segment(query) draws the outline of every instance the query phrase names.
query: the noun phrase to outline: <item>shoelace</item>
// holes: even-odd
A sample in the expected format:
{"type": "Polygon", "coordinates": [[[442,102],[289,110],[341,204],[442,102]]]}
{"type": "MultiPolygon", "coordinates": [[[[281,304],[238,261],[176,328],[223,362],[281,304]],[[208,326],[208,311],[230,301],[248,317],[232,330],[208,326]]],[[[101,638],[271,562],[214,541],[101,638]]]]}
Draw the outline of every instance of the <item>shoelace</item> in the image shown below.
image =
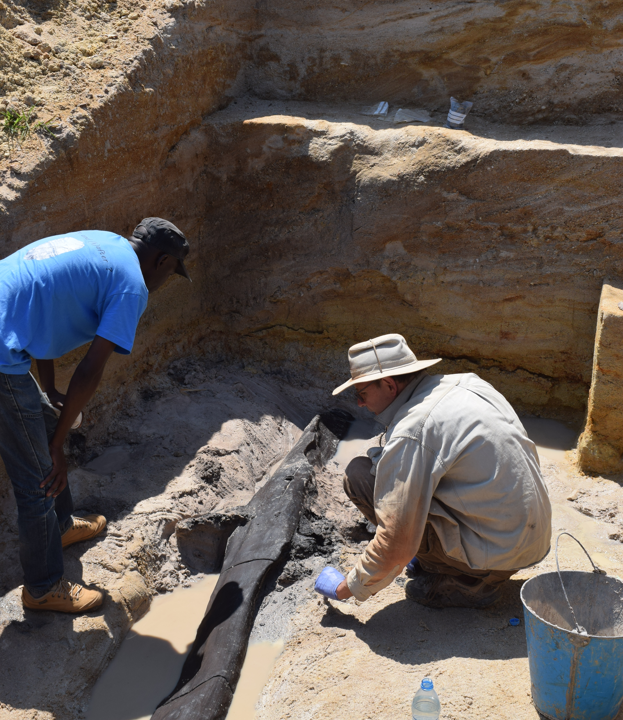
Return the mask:
{"type": "Polygon", "coordinates": [[[51,591],[52,595],[62,597],[64,598],[68,596],[74,600],[79,598],[83,588],[78,584],[72,583],[68,580],[62,577],[53,587],[51,591]]]}
{"type": "Polygon", "coordinates": [[[90,527],[91,523],[90,522],[78,517],[74,517],[73,520],[73,527],[75,528],[86,527],[90,527]]]}

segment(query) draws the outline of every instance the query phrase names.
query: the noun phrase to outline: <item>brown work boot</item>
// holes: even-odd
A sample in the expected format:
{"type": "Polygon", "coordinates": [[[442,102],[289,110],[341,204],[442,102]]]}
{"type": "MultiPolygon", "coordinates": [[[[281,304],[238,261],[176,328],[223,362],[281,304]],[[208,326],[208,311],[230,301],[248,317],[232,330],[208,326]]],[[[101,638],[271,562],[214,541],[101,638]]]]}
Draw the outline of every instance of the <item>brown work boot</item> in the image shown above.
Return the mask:
{"type": "Polygon", "coordinates": [[[61,536],[62,544],[63,549],[75,543],[88,540],[100,534],[106,528],[106,519],[103,515],[92,514],[84,517],[73,517],[73,526],[61,536]]]}
{"type": "Polygon", "coordinates": [[[499,597],[499,586],[491,586],[476,578],[462,578],[441,574],[434,574],[423,571],[413,579],[408,581],[405,586],[405,593],[408,598],[424,606],[435,608],[459,607],[466,608],[485,608],[495,603],[499,597]]]}
{"type": "Polygon", "coordinates": [[[22,590],[22,601],[24,607],[33,610],[42,610],[72,613],[81,613],[88,612],[97,608],[102,604],[104,597],[101,591],[88,589],[77,583],[73,583],[62,577],[51,589],[47,594],[35,599],[24,586],[22,590]]]}

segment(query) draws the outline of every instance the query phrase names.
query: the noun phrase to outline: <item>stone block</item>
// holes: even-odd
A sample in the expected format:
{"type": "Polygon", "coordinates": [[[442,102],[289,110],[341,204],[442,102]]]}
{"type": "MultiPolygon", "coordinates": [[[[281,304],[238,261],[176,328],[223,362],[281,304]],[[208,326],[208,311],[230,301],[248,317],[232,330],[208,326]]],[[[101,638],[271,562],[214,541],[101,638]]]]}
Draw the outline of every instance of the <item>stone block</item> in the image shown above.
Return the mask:
{"type": "Polygon", "coordinates": [[[594,353],[592,377],[585,428],[580,438],[578,448],[578,461],[582,470],[604,474],[623,472],[623,283],[603,283],[599,308],[594,353]]]}

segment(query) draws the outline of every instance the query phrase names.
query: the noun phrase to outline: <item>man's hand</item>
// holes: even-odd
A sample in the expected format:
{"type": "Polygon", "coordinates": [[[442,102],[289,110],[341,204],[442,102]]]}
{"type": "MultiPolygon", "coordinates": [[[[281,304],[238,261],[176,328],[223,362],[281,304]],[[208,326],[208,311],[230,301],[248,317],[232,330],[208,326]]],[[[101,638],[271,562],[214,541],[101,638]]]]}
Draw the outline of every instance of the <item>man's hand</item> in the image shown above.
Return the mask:
{"type": "Polygon", "coordinates": [[[53,465],[51,472],[40,485],[40,489],[51,483],[45,495],[57,497],[67,485],[67,464],[63,448],[66,435],[81,411],[95,391],[100,381],[107,361],[115,348],[115,344],[101,337],[96,336],[83,360],[78,365],[72,377],[65,397],[54,389],[54,370],[53,361],[38,361],[38,367],[44,388],[53,406],[61,406],[61,412],[54,435],[49,445],[50,454],[53,465]]]}
{"type": "Polygon", "coordinates": [[[345,580],[343,575],[339,571],[332,567],[326,567],[317,578],[314,590],[324,596],[335,600],[339,599],[337,593],[338,588],[341,584],[345,584],[345,580]]]}
{"type": "Polygon", "coordinates": [[[40,489],[52,482],[46,493],[46,497],[52,496],[55,498],[64,490],[67,485],[67,464],[62,444],[60,447],[50,443],[49,450],[53,465],[51,472],[40,485],[40,489]]]}
{"type": "Polygon", "coordinates": [[[62,393],[55,389],[46,393],[51,404],[58,409],[62,409],[65,401],[66,395],[62,393]]]}

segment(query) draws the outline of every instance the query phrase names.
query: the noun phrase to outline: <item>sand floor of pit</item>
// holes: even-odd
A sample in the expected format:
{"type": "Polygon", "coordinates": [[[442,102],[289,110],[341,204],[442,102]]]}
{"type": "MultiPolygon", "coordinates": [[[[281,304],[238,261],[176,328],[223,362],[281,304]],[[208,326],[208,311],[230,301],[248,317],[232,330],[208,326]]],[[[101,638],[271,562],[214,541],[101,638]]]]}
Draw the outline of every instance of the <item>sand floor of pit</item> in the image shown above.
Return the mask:
{"type": "MultiPolygon", "coordinates": [[[[523,582],[534,575],[556,570],[553,549],[542,563],[518,574],[505,586],[502,600],[488,610],[454,609],[436,610],[420,606],[404,598],[404,573],[391,586],[363,604],[352,598],[344,603],[321,600],[312,591],[313,577],[306,581],[306,594],[301,585],[299,610],[292,616],[285,648],[260,699],[256,720],[334,720],[342,717],[360,720],[396,720],[410,717],[410,703],[422,677],[432,676],[442,704],[441,718],[445,720],[537,720],[540,716],[531,702],[530,681],[520,589],[523,582]],[[510,617],[521,617],[520,627],[509,626],[510,617]]],[[[587,548],[596,563],[613,575],[623,576],[623,491],[620,480],[585,476],[573,464],[573,452],[556,451],[541,452],[542,467],[553,505],[553,538],[563,531],[572,532],[587,548]]],[[[591,570],[583,551],[570,538],[563,538],[560,548],[561,569],[591,570]]],[[[350,570],[364,544],[343,549],[340,564],[342,572],[350,570]]],[[[328,469],[323,482],[339,483],[339,468],[328,469]]],[[[529,432],[539,433],[549,421],[527,421],[529,432]]]]}
{"type": "MultiPolygon", "coordinates": [[[[69,574],[104,587],[109,595],[102,611],[83,618],[23,611],[20,601],[15,508],[8,497],[0,507],[0,580],[0,644],[4,669],[0,677],[0,720],[81,720],[86,714],[93,684],[113,656],[131,624],[146,611],[150,596],[192,584],[203,576],[186,568],[176,546],[174,524],[185,517],[246,503],[293,444],[315,411],[336,405],[328,389],[300,383],[288,385],[275,376],[232,368],[213,368],[192,362],[150,380],[112,425],[107,446],[92,447],[87,440],[81,464],[70,473],[78,509],[105,512],[111,520],[105,537],[69,549],[66,555],[69,574]]],[[[532,703],[524,627],[509,627],[509,617],[523,617],[519,593],[522,582],[537,573],[555,569],[553,552],[538,566],[522,572],[509,582],[500,604],[484,611],[456,609],[439,611],[420,607],[404,599],[404,575],[367,603],[323,601],[313,591],[314,578],[326,564],[350,570],[368,540],[361,517],[342,491],[342,473],[348,454],[317,474],[317,492],[306,515],[319,527],[329,527],[326,545],[309,554],[295,548],[285,568],[269,579],[252,631],[251,642],[284,640],[285,647],[257,704],[256,720],[331,720],[343,716],[360,720],[395,720],[409,717],[409,704],[422,676],[431,675],[440,694],[443,720],[538,719],[532,703]]],[[[554,507],[554,535],[568,529],[584,543],[596,562],[611,574],[623,575],[623,492],[621,479],[584,476],[573,466],[573,451],[542,454],[542,467],[554,507]]],[[[589,569],[582,550],[566,537],[562,542],[561,566],[570,569],[589,569]]],[[[549,422],[525,420],[529,433],[549,422]]],[[[352,454],[362,454],[368,440],[351,447],[352,454]]],[[[352,411],[347,397],[336,402],[352,411]]]]}

